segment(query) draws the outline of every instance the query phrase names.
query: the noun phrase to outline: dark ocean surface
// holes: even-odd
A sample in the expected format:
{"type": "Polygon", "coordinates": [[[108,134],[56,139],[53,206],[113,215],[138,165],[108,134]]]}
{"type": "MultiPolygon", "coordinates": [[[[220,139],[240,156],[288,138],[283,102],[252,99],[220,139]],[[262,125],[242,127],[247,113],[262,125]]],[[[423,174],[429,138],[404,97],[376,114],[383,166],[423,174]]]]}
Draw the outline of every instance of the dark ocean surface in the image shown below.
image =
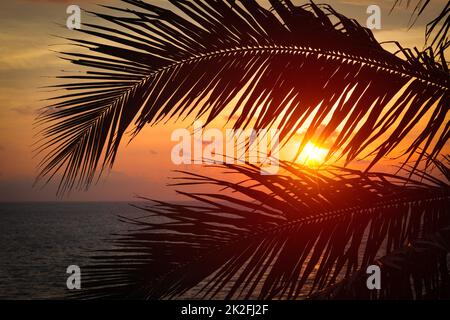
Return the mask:
{"type": "Polygon", "coordinates": [[[108,239],[112,233],[116,233],[130,229],[129,225],[118,221],[117,215],[131,217],[144,216],[145,212],[135,208],[124,202],[60,202],[46,203],[0,203],[0,299],[35,299],[64,298],[67,291],[66,286],[67,277],[66,270],[69,265],[78,265],[81,269],[81,275],[84,266],[90,263],[86,253],[91,250],[108,248],[108,243],[102,239],[108,239]]]}
{"type": "MultiPolygon", "coordinates": [[[[112,246],[106,239],[112,239],[112,234],[121,233],[134,228],[130,225],[119,221],[118,215],[133,218],[147,216],[146,212],[136,208],[125,202],[42,202],[32,203],[24,202],[20,203],[0,203],[0,299],[65,299],[69,291],[66,286],[67,278],[71,275],[66,273],[67,267],[74,264],[81,268],[81,286],[83,286],[83,268],[93,263],[88,254],[94,255],[92,251],[108,249],[112,246]]],[[[197,298],[195,287],[185,298],[192,299],[197,298]]],[[[308,291],[311,283],[309,279],[305,285],[305,295],[308,291]]],[[[231,287],[236,279],[234,275],[227,287],[231,287]]],[[[265,274],[260,281],[264,282],[265,274]]],[[[201,282],[200,287],[207,283],[201,282]]]]}

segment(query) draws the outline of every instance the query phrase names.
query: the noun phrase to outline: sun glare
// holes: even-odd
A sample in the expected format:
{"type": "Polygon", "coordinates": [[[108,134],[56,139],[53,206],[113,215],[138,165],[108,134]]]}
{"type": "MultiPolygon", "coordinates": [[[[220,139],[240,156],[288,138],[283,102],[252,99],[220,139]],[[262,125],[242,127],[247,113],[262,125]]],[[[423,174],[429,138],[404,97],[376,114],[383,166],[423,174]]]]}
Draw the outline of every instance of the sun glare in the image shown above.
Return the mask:
{"type": "Polygon", "coordinates": [[[310,142],[308,142],[303,149],[299,156],[298,161],[300,163],[311,167],[315,167],[321,165],[325,160],[326,154],[327,156],[328,151],[327,149],[321,148],[310,142]]]}

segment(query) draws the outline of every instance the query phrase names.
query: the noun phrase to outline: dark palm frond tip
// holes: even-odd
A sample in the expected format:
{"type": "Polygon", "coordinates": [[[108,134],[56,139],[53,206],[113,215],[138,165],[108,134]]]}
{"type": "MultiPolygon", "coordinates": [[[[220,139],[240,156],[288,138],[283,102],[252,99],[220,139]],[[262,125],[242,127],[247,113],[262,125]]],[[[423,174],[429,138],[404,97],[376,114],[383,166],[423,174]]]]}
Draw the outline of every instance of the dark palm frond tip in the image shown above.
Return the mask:
{"type": "MultiPolygon", "coordinates": [[[[282,162],[282,167],[286,175],[262,176],[254,165],[227,165],[225,170],[243,175],[243,181],[238,183],[186,172],[175,184],[180,187],[206,185],[219,192],[197,193],[180,192],[194,202],[188,205],[152,200],[154,204],[142,208],[150,215],[144,219],[124,219],[138,229],[116,238],[116,248],[96,255],[92,265],[84,270],[83,291],[75,297],[91,298],[170,299],[174,298],[285,299],[308,298],[358,274],[368,266],[378,262],[382,256],[386,256],[420,241],[450,225],[450,181],[445,179],[437,183],[434,178],[418,173],[412,175],[422,180],[408,179],[381,173],[368,173],[342,168],[317,171],[282,162]]],[[[439,161],[444,169],[448,170],[448,163],[439,161]]]]}
{"type": "Polygon", "coordinates": [[[428,235],[388,254],[373,263],[380,267],[382,283],[381,288],[376,290],[367,290],[367,281],[368,275],[365,270],[361,270],[351,277],[343,280],[310,297],[318,300],[341,299],[402,299],[415,300],[420,299],[449,300],[450,294],[450,272],[448,266],[448,257],[450,253],[450,225],[433,234],[428,235]]]}
{"type": "Polygon", "coordinates": [[[113,164],[119,144],[127,130],[134,125],[133,136],[147,124],[153,125],[171,119],[183,119],[191,115],[206,118],[207,124],[218,116],[236,97],[240,97],[229,116],[235,128],[268,129],[277,120],[282,137],[288,139],[314,115],[301,145],[319,133],[318,143],[328,140],[335,131],[339,133],[328,154],[336,154],[351,161],[361,154],[369,153],[374,157],[370,167],[392,151],[397,150],[406,136],[414,140],[404,152],[408,160],[420,148],[435,158],[448,140],[450,129],[447,120],[449,96],[449,75],[447,65],[438,61],[426,51],[416,52],[400,47],[397,56],[383,50],[369,30],[325,5],[308,4],[297,7],[289,1],[271,0],[272,10],[267,10],[252,0],[222,0],[170,1],[183,15],[138,0],[123,0],[132,7],[127,9],[108,7],[117,14],[94,13],[105,25],[84,23],[81,32],[98,40],[68,39],[90,51],[85,53],[67,52],[61,53],[74,64],[88,69],[87,73],[59,77],[72,82],[55,86],[68,92],[55,98],[56,102],[37,120],[43,127],[41,140],[36,152],[42,155],[39,179],[51,178],[56,174],[61,175],[60,192],[76,187],[87,187],[97,174],[113,164]],[[417,129],[418,122],[424,122],[424,128],[417,129]],[[383,137],[391,129],[393,134],[383,137]]]}
{"type": "MultiPolygon", "coordinates": [[[[450,27],[450,2],[447,3],[437,17],[432,20],[427,25],[425,33],[426,44],[429,43],[430,48],[434,48],[435,55],[441,56],[445,61],[444,53],[446,49],[450,46],[450,42],[448,38],[448,31],[450,27]]],[[[414,9],[411,15],[412,22],[411,23],[411,27],[415,23],[418,18],[430,4],[432,2],[429,0],[418,0],[415,4],[414,9]]],[[[396,0],[393,5],[391,11],[396,7],[402,4],[404,2],[401,0],[396,0]]],[[[406,3],[407,7],[411,5],[411,1],[409,0],[406,3]]]]}

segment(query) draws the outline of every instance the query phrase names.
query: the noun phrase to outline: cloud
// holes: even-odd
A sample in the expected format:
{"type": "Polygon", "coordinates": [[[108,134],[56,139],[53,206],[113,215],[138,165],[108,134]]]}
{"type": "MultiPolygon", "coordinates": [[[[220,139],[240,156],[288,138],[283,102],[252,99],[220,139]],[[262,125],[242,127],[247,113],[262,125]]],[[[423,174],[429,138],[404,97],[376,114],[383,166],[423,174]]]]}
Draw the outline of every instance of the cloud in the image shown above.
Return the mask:
{"type": "MultiPolygon", "coordinates": [[[[97,2],[90,0],[79,0],[75,1],[71,0],[21,0],[24,2],[42,3],[65,4],[73,4],[74,2],[79,3],[92,3],[97,2]]],[[[109,1],[102,1],[105,2],[111,2],[109,1]]]]}
{"type": "Polygon", "coordinates": [[[150,148],[149,153],[152,155],[158,155],[159,154],[158,151],[151,149],[150,148]]]}
{"type": "Polygon", "coordinates": [[[37,110],[36,109],[29,106],[24,106],[20,107],[16,107],[11,109],[10,110],[19,114],[20,115],[29,116],[33,116],[37,114],[37,110]]]}
{"type": "MultiPolygon", "coordinates": [[[[45,66],[54,65],[59,66],[61,63],[56,57],[54,52],[50,51],[47,47],[40,47],[34,42],[30,38],[22,40],[21,44],[13,43],[19,41],[13,37],[0,35],[0,39],[7,47],[2,49],[0,59],[0,70],[29,70],[42,68],[44,64],[45,66]],[[30,47],[26,47],[27,44],[30,47]]],[[[46,37],[45,39],[40,39],[43,41],[49,41],[46,37]]],[[[18,35],[17,39],[24,36],[18,35]]]]}
{"type": "Polygon", "coordinates": [[[0,146],[0,152],[1,152],[5,151],[5,147],[1,145],[0,146]]]}
{"type": "Polygon", "coordinates": [[[60,199],[56,195],[56,191],[60,176],[56,175],[54,180],[44,187],[41,183],[33,189],[33,183],[36,177],[29,175],[17,175],[13,177],[6,177],[0,176],[0,202],[7,201],[53,201],[57,200],[74,201],[129,201],[134,199],[136,194],[152,196],[156,198],[166,199],[170,199],[172,190],[165,188],[166,180],[159,182],[144,176],[130,175],[122,171],[113,170],[109,175],[105,176],[97,183],[91,186],[88,192],[83,191],[73,190],[60,199]]]}
{"type": "Polygon", "coordinates": [[[347,4],[357,6],[367,6],[372,5],[387,6],[392,7],[392,3],[388,3],[388,4],[384,2],[371,0],[341,0],[340,3],[345,4],[347,4]],[[377,3],[374,3],[375,2],[377,3]]]}

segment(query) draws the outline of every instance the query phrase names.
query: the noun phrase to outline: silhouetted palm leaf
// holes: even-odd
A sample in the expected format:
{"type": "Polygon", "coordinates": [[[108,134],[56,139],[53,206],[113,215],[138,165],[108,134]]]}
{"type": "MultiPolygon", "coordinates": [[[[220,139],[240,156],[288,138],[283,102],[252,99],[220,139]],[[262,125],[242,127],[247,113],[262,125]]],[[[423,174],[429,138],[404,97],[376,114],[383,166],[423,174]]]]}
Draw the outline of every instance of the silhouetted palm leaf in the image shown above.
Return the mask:
{"type": "Polygon", "coordinates": [[[450,273],[448,267],[448,256],[450,252],[450,225],[433,234],[425,235],[422,239],[416,240],[404,247],[394,251],[375,262],[381,268],[382,282],[381,288],[376,290],[367,290],[367,275],[366,270],[362,270],[350,277],[316,294],[311,298],[318,299],[444,299],[448,300],[450,295],[450,273]]]}
{"type": "MultiPolygon", "coordinates": [[[[119,237],[115,242],[117,248],[96,255],[97,262],[89,268],[85,268],[82,297],[89,298],[111,297],[148,299],[185,298],[276,298],[291,299],[313,295],[360,272],[383,256],[392,254],[408,245],[425,241],[427,235],[432,235],[450,225],[450,194],[449,175],[440,180],[423,173],[417,176],[421,182],[381,173],[366,173],[343,168],[337,168],[317,171],[282,162],[282,167],[286,174],[274,176],[260,175],[259,168],[251,165],[226,165],[230,172],[242,174],[245,178],[240,184],[188,172],[176,186],[208,185],[211,190],[215,187],[219,192],[197,193],[182,193],[196,202],[188,205],[152,200],[155,204],[142,208],[152,215],[141,219],[124,219],[140,228],[119,237]]],[[[448,163],[439,163],[448,170],[448,163]]]]}
{"type": "Polygon", "coordinates": [[[382,49],[368,29],[334,11],[330,6],[310,4],[295,7],[290,1],[270,0],[274,10],[266,10],[253,0],[224,0],[170,1],[183,15],[136,0],[126,0],[134,9],[111,8],[117,15],[95,13],[106,25],[83,24],[82,32],[98,40],[69,39],[86,48],[92,53],[63,53],[73,63],[90,69],[86,74],[60,77],[77,81],[56,86],[70,92],[59,97],[39,119],[44,125],[42,142],[37,150],[44,153],[40,166],[40,178],[61,174],[60,191],[87,186],[93,181],[97,169],[112,165],[121,139],[135,118],[135,135],[147,124],[154,124],[173,118],[184,118],[191,114],[206,118],[208,124],[229,105],[231,109],[230,119],[236,128],[252,127],[257,130],[277,126],[284,137],[288,138],[311,119],[302,146],[322,128],[318,142],[326,141],[335,131],[339,132],[329,153],[345,156],[348,162],[364,152],[373,155],[372,165],[399,146],[406,136],[413,137],[413,141],[404,152],[407,161],[420,148],[423,152],[417,161],[427,152],[435,158],[448,140],[450,129],[447,119],[449,96],[449,74],[445,61],[438,63],[428,51],[417,53],[399,47],[403,59],[382,49]],[[234,97],[240,97],[236,104],[229,104],[234,97]]]}
{"type": "MultiPolygon", "coordinates": [[[[448,31],[450,27],[450,1],[444,7],[437,17],[427,24],[425,35],[427,43],[431,39],[430,47],[434,47],[436,52],[438,56],[443,55],[445,50],[450,46],[450,42],[448,38],[448,31]]],[[[431,2],[430,0],[418,0],[416,3],[411,17],[413,20],[411,24],[412,25],[416,22],[417,18],[421,15],[431,2]]],[[[391,11],[397,6],[401,5],[404,2],[401,0],[396,0],[393,5],[391,11]]],[[[407,6],[411,6],[411,0],[406,1],[407,6]]]]}

